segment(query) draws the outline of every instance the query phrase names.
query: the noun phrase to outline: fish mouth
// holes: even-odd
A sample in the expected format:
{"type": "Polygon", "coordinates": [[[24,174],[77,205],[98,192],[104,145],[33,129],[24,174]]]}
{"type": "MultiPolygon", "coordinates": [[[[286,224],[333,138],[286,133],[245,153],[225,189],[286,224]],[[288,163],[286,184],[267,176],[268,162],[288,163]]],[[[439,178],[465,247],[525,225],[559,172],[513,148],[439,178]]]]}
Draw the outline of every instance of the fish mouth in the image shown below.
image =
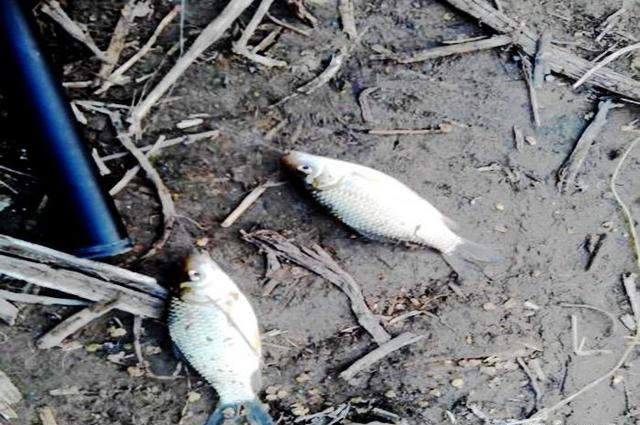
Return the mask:
{"type": "Polygon", "coordinates": [[[303,156],[303,153],[293,150],[287,152],[282,158],[282,163],[289,169],[295,171],[300,164],[303,156]]]}

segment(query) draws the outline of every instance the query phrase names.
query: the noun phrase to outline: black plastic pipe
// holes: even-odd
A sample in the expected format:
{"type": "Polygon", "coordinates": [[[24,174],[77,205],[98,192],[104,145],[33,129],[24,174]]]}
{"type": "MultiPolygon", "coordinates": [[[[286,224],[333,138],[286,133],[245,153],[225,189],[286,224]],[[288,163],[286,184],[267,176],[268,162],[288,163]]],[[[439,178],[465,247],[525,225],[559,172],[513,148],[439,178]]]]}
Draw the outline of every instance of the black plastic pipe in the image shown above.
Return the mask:
{"type": "Polygon", "coordinates": [[[132,247],[121,219],[110,196],[100,182],[99,173],[79,130],[68,101],[64,95],[60,81],[55,76],[41,49],[34,23],[29,12],[23,8],[21,0],[0,0],[0,83],[4,89],[12,122],[20,122],[20,137],[28,146],[30,154],[34,158],[37,172],[45,186],[49,198],[46,214],[51,244],[70,253],[87,258],[113,256],[124,252],[132,247]]]}

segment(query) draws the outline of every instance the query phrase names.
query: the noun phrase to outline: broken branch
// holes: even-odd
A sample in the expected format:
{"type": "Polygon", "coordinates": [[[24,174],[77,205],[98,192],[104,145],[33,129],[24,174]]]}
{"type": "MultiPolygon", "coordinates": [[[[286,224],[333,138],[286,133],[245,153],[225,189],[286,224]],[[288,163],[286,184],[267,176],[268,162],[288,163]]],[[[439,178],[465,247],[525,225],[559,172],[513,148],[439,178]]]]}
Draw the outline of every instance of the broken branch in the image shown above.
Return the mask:
{"type": "Polygon", "coordinates": [[[374,350],[370,352],[347,368],[347,369],[339,374],[341,378],[348,381],[355,377],[359,372],[370,367],[385,357],[398,350],[406,346],[414,343],[424,338],[424,335],[417,335],[407,332],[396,337],[381,345],[374,350]]]}
{"type": "Polygon", "coordinates": [[[227,217],[221,224],[221,227],[226,228],[231,226],[249,207],[255,203],[260,196],[269,188],[283,185],[286,182],[278,182],[270,180],[253,189],[241,202],[227,217]]]}
{"type": "Polygon", "coordinates": [[[354,6],[352,0],[339,0],[339,12],[340,12],[343,30],[348,36],[350,39],[355,40],[358,38],[354,13],[354,6]]]}
{"type": "MultiPolygon", "coordinates": [[[[527,28],[493,7],[484,0],[445,0],[450,4],[460,10],[472,16],[500,33],[514,34],[514,44],[519,45],[529,56],[534,56],[536,52],[538,36],[527,28]]],[[[640,82],[606,68],[601,67],[593,72],[591,82],[595,86],[640,101],[640,82]]],[[[548,50],[548,64],[551,70],[564,75],[570,78],[577,79],[584,75],[592,66],[590,62],[574,55],[568,50],[557,46],[551,45],[548,50]]]]}
{"type": "Polygon", "coordinates": [[[248,47],[248,43],[251,37],[266,14],[274,0],[262,0],[257,10],[242,34],[241,38],[232,45],[232,50],[233,52],[257,63],[268,67],[287,66],[286,62],[261,55],[258,54],[248,47]]]}
{"type": "Polygon", "coordinates": [[[606,122],[607,116],[610,110],[620,106],[609,99],[599,102],[598,111],[595,117],[582,134],[573,149],[570,155],[557,172],[558,181],[557,186],[560,192],[566,191],[570,185],[575,185],[578,173],[588,154],[589,150],[595,139],[600,132],[606,122]]]}
{"type": "Polygon", "coordinates": [[[12,419],[16,419],[17,415],[10,406],[22,400],[22,394],[5,373],[0,369],[0,418],[7,420],[12,419]]]}
{"type": "Polygon", "coordinates": [[[379,60],[389,59],[402,64],[409,64],[457,54],[462,54],[482,50],[490,49],[507,45],[513,43],[512,37],[505,35],[500,35],[480,40],[467,42],[428,49],[409,54],[384,54],[371,56],[370,59],[379,60]]]}
{"type": "Polygon", "coordinates": [[[48,349],[56,346],[63,342],[66,338],[79,330],[92,321],[119,307],[120,302],[118,296],[115,299],[104,302],[98,302],[74,314],[57,325],[38,340],[36,345],[40,349],[48,349]]]}
{"type": "Polygon", "coordinates": [[[271,254],[281,259],[290,261],[324,278],[339,288],[350,300],[351,308],[359,323],[372,337],[379,344],[383,344],[392,338],[381,325],[378,319],[371,311],[365,301],[360,288],[356,281],[347,272],[343,270],[327,252],[318,245],[309,248],[289,239],[274,231],[268,230],[261,230],[250,233],[242,231],[242,238],[246,241],[255,245],[267,255],[271,254]]]}

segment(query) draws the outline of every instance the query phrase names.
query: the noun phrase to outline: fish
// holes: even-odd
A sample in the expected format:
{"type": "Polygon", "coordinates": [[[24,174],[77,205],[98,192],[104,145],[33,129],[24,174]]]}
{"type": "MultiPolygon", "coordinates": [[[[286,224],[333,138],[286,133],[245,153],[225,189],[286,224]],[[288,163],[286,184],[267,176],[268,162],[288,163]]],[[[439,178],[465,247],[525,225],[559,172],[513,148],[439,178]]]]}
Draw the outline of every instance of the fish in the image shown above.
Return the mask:
{"type": "Polygon", "coordinates": [[[459,275],[469,271],[468,268],[479,268],[488,263],[498,262],[502,260],[502,256],[491,248],[457,235],[457,224],[413,190],[395,178],[374,169],[354,163],[297,151],[290,151],[282,157],[283,164],[301,178],[315,200],[328,209],[335,217],[365,237],[378,240],[419,244],[437,250],[459,275]]]}
{"type": "Polygon", "coordinates": [[[196,250],[185,260],[185,270],[189,279],[179,285],[179,294],[171,298],[169,307],[168,326],[171,339],[178,351],[199,374],[215,389],[219,397],[219,403],[205,425],[234,424],[273,425],[273,421],[257,397],[261,384],[260,368],[261,364],[261,342],[257,317],[249,301],[236,284],[211,257],[209,253],[196,250]]]}

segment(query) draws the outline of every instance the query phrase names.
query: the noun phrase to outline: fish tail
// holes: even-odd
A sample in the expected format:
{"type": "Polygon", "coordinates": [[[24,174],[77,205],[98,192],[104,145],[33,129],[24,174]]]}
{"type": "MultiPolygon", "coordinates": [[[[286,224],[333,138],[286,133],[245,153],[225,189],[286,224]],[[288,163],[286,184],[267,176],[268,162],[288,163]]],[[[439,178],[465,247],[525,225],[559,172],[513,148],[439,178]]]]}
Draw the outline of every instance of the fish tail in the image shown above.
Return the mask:
{"type": "Polygon", "coordinates": [[[447,255],[458,257],[466,261],[479,265],[483,265],[489,263],[494,263],[502,261],[503,257],[495,250],[489,247],[463,238],[460,243],[455,246],[454,249],[447,253],[447,255]]]}
{"type": "Polygon", "coordinates": [[[443,253],[443,258],[462,280],[469,280],[476,281],[484,279],[484,275],[482,272],[483,266],[489,263],[494,263],[502,261],[503,257],[499,253],[487,246],[464,239],[451,250],[443,253]]]}
{"type": "Polygon", "coordinates": [[[205,425],[220,425],[224,423],[228,420],[237,417],[245,416],[246,420],[252,425],[274,425],[273,419],[271,417],[266,411],[260,401],[256,399],[254,400],[237,403],[224,404],[218,405],[205,425]]]}

